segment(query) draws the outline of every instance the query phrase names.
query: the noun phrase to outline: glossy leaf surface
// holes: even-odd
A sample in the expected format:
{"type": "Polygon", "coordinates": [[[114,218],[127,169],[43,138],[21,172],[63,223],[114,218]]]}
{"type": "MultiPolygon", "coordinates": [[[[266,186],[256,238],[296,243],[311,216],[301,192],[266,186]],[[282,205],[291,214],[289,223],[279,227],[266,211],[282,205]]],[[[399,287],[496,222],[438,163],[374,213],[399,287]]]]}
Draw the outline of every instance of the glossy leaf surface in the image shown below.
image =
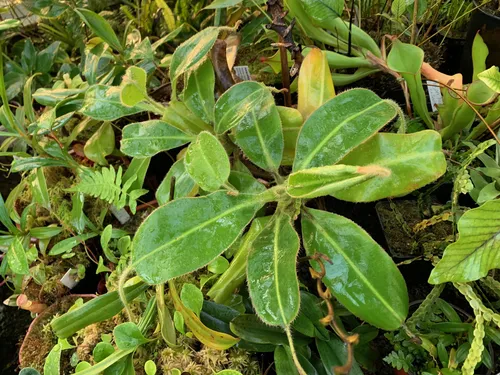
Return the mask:
{"type": "Polygon", "coordinates": [[[115,147],[115,135],[112,126],[110,122],[105,122],[87,141],[84,148],[84,152],[86,157],[91,160],[102,165],[106,165],[108,164],[105,157],[111,154],[115,147]]]}
{"type": "Polygon", "coordinates": [[[297,141],[298,136],[301,128],[303,124],[304,120],[301,114],[297,109],[283,106],[277,106],[282,124],[282,128],[284,140],[284,149],[283,154],[282,165],[292,166],[295,158],[295,152],[297,141]]]}
{"type": "Polygon", "coordinates": [[[195,195],[198,189],[195,182],[186,170],[184,157],[174,163],[161,183],[156,192],[156,198],[161,206],[162,205],[169,202],[170,196],[170,191],[172,178],[175,178],[174,199],[186,197],[195,195]]]}
{"type": "Polygon", "coordinates": [[[379,133],[348,154],[340,163],[355,166],[369,170],[384,170],[384,173],[374,174],[373,178],[367,179],[357,184],[341,190],[337,190],[331,194],[339,199],[355,202],[366,202],[391,197],[405,195],[434,181],[445,173],[447,164],[442,149],[440,134],[432,130],[426,130],[417,133],[403,134],[379,133]]]}
{"type": "Polygon", "coordinates": [[[203,294],[200,289],[193,284],[187,283],[183,285],[180,296],[182,302],[186,307],[192,311],[198,316],[199,316],[203,306],[203,294]]]}
{"type": "Polygon", "coordinates": [[[236,196],[230,196],[224,191],[219,191],[204,197],[194,198],[184,198],[173,201],[155,210],[140,226],[134,238],[133,243],[132,263],[139,275],[150,284],[157,284],[193,271],[208,264],[230,246],[264,203],[253,195],[240,194],[236,196]]]}
{"type": "Polygon", "coordinates": [[[299,238],[292,224],[291,218],[287,215],[279,213],[275,215],[269,224],[264,228],[253,242],[248,256],[247,275],[249,290],[253,305],[259,317],[266,323],[272,325],[285,326],[292,322],[298,314],[300,302],[299,288],[296,267],[296,259],[299,248],[299,238]]]}
{"type": "Polygon", "coordinates": [[[121,89],[118,87],[113,87],[102,85],[93,85],[86,92],[82,107],[80,110],[81,113],[94,119],[104,121],[113,121],[121,117],[135,114],[147,110],[147,108],[140,105],[129,107],[123,105],[120,98],[121,89]]]}
{"type": "Polygon", "coordinates": [[[148,157],[167,150],[178,147],[191,141],[193,137],[172,126],[166,122],[159,120],[150,120],[143,122],[129,124],[123,128],[121,144],[120,150],[127,155],[135,157],[148,157]]]}
{"type": "MultiPolygon", "coordinates": [[[[316,340],[316,345],[325,369],[329,375],[335,375],[333,368],[337,366],[342,366],[346,363],[347,359],[347,349],[345,345],[338,337],[333,334],[330,334],[330,340],[328,341],[316,340]]],[[[350,372],[348,373],[351,375],[363,375],[363,372],[358,365],[354,359],[354,362],[350,372]]]]}
{"type": "Polygon", "coordinates": [[[190,73],[188,78],[186,87],[183,94],[183,101],[190,110],[208,124],[214,121],[215,92],[215,76],[212,63],[210,59],[208,59],[195,70],[190,73]]]}
{"type": "Polygon", "coordinates": [[[485,83],[489,88],[497,93],[500,93],[500,75],[499,68],[495,66],[493,66],[488,69],[478,74],[478,79],[479,79],[485,83]]]}
{"type": "MultiPolygon", "coordinates": [[[[337,299],[355,315],[373,325],[386,330],[394,330],[400,327],[406,318],[408,311],[408,296],[405,282],[397,267],[387,253],[359,226],[345,217],[323,211],[308,208],[302,215],[302,229],[304,244],[308,255],[312,255],[317,252],[327,255],[333,263],[324,262],[327,274],[322,280],[337,299]]],[[[317,271],[318,267],[314,260],[310,262],[317,271]]]]}
{"type": "Polygon", "coordinates": [[[126,350],[133,349],[149,341],[149,340],[144,337],[139,328],[135,323],[131,322],[126,322],[118,325],[114,328],[113,332],[115,339],[116,344],[118,348],[122,350],[126,350]]]}
{"type": "Polygon", "coordinates": [[[309,168],[335,164],[351,150],[372,136],[396,116],[396,110],[393,105],[381,99],[374,93],[365,89],[354,89],[342,93],[327,102],[313,113],[304,124],[300,133],[297,143],[296,157],[293,167],[294,171],[309,168]]]}
{"type": "Polygon", "coordinates": [[[114,32],[108,21],[101,16],[87,9],[80,8],[75,10],[82,19],[92,30],[92,31],[104,41],[116,50],[122,53],[123,48],[118,38],[114,32]]]}
{"type": "Polygon", "coordinates": [[[202,189],[210,192],[219,189],[228,179],[230,172],[230,163],[229,158],[223,146],[217,138],[208,132],[201,132],[198,136],[195,142],[190,144],[185,156],[185,162],[186,170],[192,178],[202,189]]]}
{"type": "Polygon", "coordinates": [[[298,104],[297,109],[306,120],[316,109],[320,107],[326,102],[335,96],[335,91],[330,70],[326,56],[319,48],[312,48],[302,63],[298,79],[298,104]]]}
{"type": "Polygon", "coordinates": [[[446,248],[442,258],[438,263],[432,272],[429,278],[429,282],[433,284],[438,284],[446,282],[468,282],[477,280],[487,275],[488,271],[496,268],[500,268],[500,200],[496,199],[488,202],[479,207],[465,212],[458,222],[459,239],[446,248]]]}
{"type": "Polygon", "coordinates": [[[21,238],[16,236],[11,243],[8,250],[7,255],[8,264],[12,271],[16,274],[21,275],[25,275],[29,274],[29,266],[26,254],[21,238]]]}

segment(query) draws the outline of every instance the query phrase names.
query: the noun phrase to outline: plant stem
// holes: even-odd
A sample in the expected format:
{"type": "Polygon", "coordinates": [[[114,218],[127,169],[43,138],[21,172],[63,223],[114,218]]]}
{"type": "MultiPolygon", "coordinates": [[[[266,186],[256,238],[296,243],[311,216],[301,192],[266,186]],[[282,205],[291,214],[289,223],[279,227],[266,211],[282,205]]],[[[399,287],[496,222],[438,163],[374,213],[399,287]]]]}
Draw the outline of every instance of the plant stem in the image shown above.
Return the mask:
{"type": "Polygon", "coordinates": [[[288,324],[285,328],[285,330],[288,340],[292,358],[297,369],[299,374],[302,375],[307,375],[307,373],[303,368],[300,363],[294,346],[293,339],[291,332],[290,326],[288,324]]]}
{"type": "Polygon", "coordinates": [[[410,43],[413,44],[415,44],[416,38],[417,24],[418,8],[418,1],[420,0],[414,0],[413,7],[414,7],[413,11],[412,28],[410,43]]]}
{"type": "Polygon", "coordinates": [[[128,276],[131,271],[131,266],[127,266],[127,267],[122,273],[120,276],[118,286],[118,292],[120,299],[123,304],[130,322],[133,322],[133,314],[128,304],[128,303],[124,290],[124,285],[128,276]]]}

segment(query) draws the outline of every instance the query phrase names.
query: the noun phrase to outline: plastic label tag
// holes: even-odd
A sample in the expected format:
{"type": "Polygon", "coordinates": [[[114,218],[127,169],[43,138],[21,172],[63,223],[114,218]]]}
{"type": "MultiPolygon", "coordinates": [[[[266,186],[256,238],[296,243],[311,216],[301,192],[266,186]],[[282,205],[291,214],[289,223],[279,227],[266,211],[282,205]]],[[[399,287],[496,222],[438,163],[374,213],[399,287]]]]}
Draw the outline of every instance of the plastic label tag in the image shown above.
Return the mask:
{"type": "Polygon", "coordinates": [[[116,207],[112,205],[110,208],[110,210],[111,212],[122,225],[128,222],[131,218],[131,217],[128,213],[124,208],[120,209],[121,210],[116,209],[116,207]]]}
{"type": "Polygon", "coordinates": [[[437,105],[439,105],[443,104],[443,100],[439,85],[439,84],[433,81],[427,80],[427,86],[432,109],[432,111],[436,111],[437,109],[437,105]]]}
{"type": "Polygon", "coordinates": [[[61,283],[67,287],[67,288],[72,289],[78,284],[78,281],[76,281],[71,273],[72,269],[69,269],[65,274],[60,280],[61,283]]]}
{"type": "Polygon", "coordinates": [[[244,81],[252,80],[250,72],[248,66],[235,66],[234,69],[235,73],[238,77],[244,81]]]}

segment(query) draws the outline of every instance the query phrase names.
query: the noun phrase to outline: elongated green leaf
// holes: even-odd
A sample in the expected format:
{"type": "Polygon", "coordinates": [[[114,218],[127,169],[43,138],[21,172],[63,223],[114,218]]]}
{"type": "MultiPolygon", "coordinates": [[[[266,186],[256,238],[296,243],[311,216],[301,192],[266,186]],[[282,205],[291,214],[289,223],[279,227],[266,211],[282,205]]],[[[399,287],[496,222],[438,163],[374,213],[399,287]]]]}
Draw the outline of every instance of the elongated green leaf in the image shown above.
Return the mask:
{"type": "Polygon", "coordinates": [[[361,167],[338,164],[340,165],[327,166],[307,169],[292,173],[289,177],[287,187],[287,191],[290,196],[297,198],[312,198],[332,194],[337,191],[352,187],[362,182],[378,176],[383,178],[390,175],[390,170],[377,166],[361,167]]]}
{"type": "Polygon", "coordinates": [[[75,96],[82,94],[86,91],[86,88],[82,89],[62,89],[64,88],[54,89],[40,88],[33,94],[33,98],[41,105],[54,107],[60,102],[65,99],[70,97],[75,96]]]}
{"type": "Polygon", "coordinates": [[[396,110],[394,106],[378,97],[375,93],[365,89],[354,89],[342,93],[327,102],[313,113],[307,120],[303,126],[297,142],[296,158],[294,162],[293,170],[297,171],[303,169],[335,164],[350,151],[368,139],[396,116],[396,110]]]}
{"type": "Polygon", "coordinates": [[[426,130],[417,133],[405,134],[380,133],[361,145],[346,156],[340,163],[349,165],[358,166],[373,174],[373,178],[366,179],[358,184],[335,191],[330,194],[339,199],[355,202],[366,202],[391,197],[405,195],[434,181],[445,173],[447,164],[442,150],[440,134],[432,130],[426,130]]]}
{"type": "Polygon", "coordinates": [[[204,121],[207,123],[213,123],[214,119],[215,95],[215,76],[213,66],[211,60],[208,59],[195,70],[190,73],[187,81],[187,85],[183,94],[183,101],[190,110],[204,121]]]}
{"type": "Polygon", "coordinates": [[[97,236],[97,233],[92,233],[92,232],[68,238],[59,242],[50,249],[49,255],[53,256],[62,254],[70,251],[76,246],[89,239],[97,236]]]}
{"type": "Polygon", "coordinates": [[[0,222],[12,233],[16,233],[19,231],[18,230],[11,220],[7,208],[3,199],[2,195],[0,193],[0,222]]]}
{"type": "Polygon", "coordinates": [[[224,148],[217,138],[208,132],[204,131],[199,134],[195,142],[191,143],[185,155],[185,162],[186,170],[195,182],[203,189],[210,192],[219,189],[228,179],[230,172],[230,163],[229,158],[224,148]]]}
{"type": "Polygon", "coordinates": [[[187,143],[195,138],[172,126],[165,121],[157,120],[150,120],[143,122],[129,124],[123,128],[121,144],[120,150],[124,153],[133,157],[142,158],[152,156],[160,152],[175,148],[187,143]]]}
{"type": "Polygon", "coordinates": [[[312,19],[315,24],[322,27],[328,28],[329,24],[328,21],[341,16],[343,11],[344,4],[344,0],[300,0],[304,9],[307,13],[308,17],[312,19]]]}
{"type": "MultiPolygon", "coordinates": [[[[91,324],[109,319],[120,312],[124,307],[119,295],[117,291],[113,291],[100,296],[89,301],[79,307],[53,319],[50,324],[55,334],[60,338],[68,338],[79,330],[91,324]]],[[[124,288],[125,299],[130,302],[137,297],[149,287],[146,283],[141,282],[128,287],[124,288]]]]}
{"type": "Polygon", "coordinates": [[[25,275],[29,274],[29,266],[25,250],[21,238],[16,236],[11,243],[8,250],[7,256],[8,264],[12,271],[16,274],[21,275],[25,275]]]}
{"type": "Polygon", "coordinates": [[[175,286],[171,282],[169,283],[171,296],[175,307],[176,311],[180,313],[186,325],[192,332],[200,342],[211,348],[219,350],[225,350],[237,344],[241,340],[225,333],[215,331],[205,326],[195,314],[193,311],[184,306],[177,293],[175,286]]]}
{"type": "Polygon", "coordinates": [[[248,122],[253,108],[259,111],[261,107],[271,107],[274,100],[267,87],[263,84],[252,81],[244,81],[233,86],[222,95],[220,96],[215,105],[215,130],[219,135],[233,128],[244,121],[248,122]]]}
{"type": "Polygon", "coordinates": [[[438,284],[450,281],[457,282],[467,282],[476,280],[487,275],[488,271],[496,268],[500,268],[500,199],[496,199],[488,202],[477,208],[467,211],[460,219],[458,223],[459,240],[446,248],[442,258],[431,273],[428,281],[432,284],[438,284]]]}
{"type": "Polygon", "coordinates": [[[285,333],[281,327],[271,326],[264,324],[256,315],[250,314],[243,314],[234,318],[230,323],[230,327],[232,332],[239,337],[250,342],[258,344],[288,345],[288,340],[285,333]]]}
{"type": "Polygon", "coordinates": [[[401,74],[407,83],[412,103],[415,110],[429,128],[435,128],[427,108],[427,102],[421,79],[421,68],[424,58],[424,51],[415,45],[403,43],[396,39],[393,43],[392,47],[387,59],[387,63],[389,68],[401,74]]]}
{"type": "Polygon", "coordinates": [[[284,149],[283,154],[282,165],[289,166],[293,165],[295,157],[295,152],[298,136],[301,128],[303,124],[304,120],[300,112],[294,108],[279,106],[277,108],[279,113],[282,124],[282,128],[284,140],[284,149]]]}
{"type": "Polygon", "coordinates": [[[128,107],[123,105],[120,99],[121,87],[112,87],[104,85],[93,85],[86,92],[82,107],[79,111],[83,114],[97,120],[108,121],[113,121],[119,118],[141,112],[147,110],[148,108],[140,104],[133,107],[128,107]]]}
{"type": "Polygon", "coordinates": [[[400,18],[405,12],[408,6],[407,0],[394,0],[392,3],[391,7],[391,11],[393,15],[397,18],[400,18]]]}
{"type": "Polygon", "coordinates": [[[218,9],[225,8],[233,6],[240,4],[243,0],[214,0],[211,4],[205,7],[204,9],[218,9]]]}
{"type": "Polygon", "coordinates": [[[478,74],[486,70],[486,59],[489,53],[489,49],[481,36],[479,32],[477,32],[472,45],[472,52],[473,72],[472,81],[476,81],[478,78],[478,74]]]}
{"type": "MultiPolygon", "coordinates": [[[[330,334],[330,340],[326,341],[316,339],[316,345],[322,361],[324,367],[328,374],[329,375],[335,375],[333,369],[337,366],[342,366],[346,363],[348,358],[346,345],[336,336],[334,334],[330,334]]],[[[355,360],[349,373],[351,375],[363,375],[363,372],[358,365],[355,360]]]]}
{"type": "Polygon", "coordinates": [[[122,179],[124,184],[130,179],[135,179],[129,189],[130,191],[142,188],[144,183],[145,177],[150,164],[151,158],[133,158],[125,173],[124,173],[122,179]]]}
{"type": "MultiPolygon", "coordinates": [[[[302,215],[302,228],[304,243],[308,255],[312,255],[317,252],[327,255],[333,263],[324,262],[326,273],[323,281],[337,299],[355,315],[373,325],[386,330],[394,330],[400,327],[404,321],[408,312],[408,298],[405,281],[390,257],[363,229],[345,217],[319,210],[307,209],[302,215]]],[[[318,270],[318,266],[314,260],[310,263],[318,270]]]]}
{"type": "Polygon", "coordinates": [[[326,56],[319,48],[314,48],[308,53],[301,66],[298,81],[298,104],[297,108],[305,120],[318,108],[335,96],[335,91],[331,74],[326,56]]]}
{"type": "Polygon", "coordinates": [[[499,68],[495,66],[492,66],[492,67],[480,73],[479,73],[477,77],[486,84],[489,88],[497,93],[500,93],[500,75],[499,68]]]}
{"type": "Polygon", "coordinates": [[[44,365],[44,372],[43,370],[44,375],[60,375],[60,365],[61,355],[62,349],[61,344],[57,343],[51,350],[47,356],[44,365]]]}
{"type": "Polygon", "coordinates": [[[175,178],[174,199],[191,196],[195,195],[198,189],[195,182],[186,170],[184,158],[183,159],[176,161],[172,166],[158,188],[155,195],[160,205],[166,204],[170,199],[170,191],[172,178],[175,178]]]}
{"type": "Polygon", "coordinates": [[[150,284],[156,284],[193,271],[208,264],[230,246],[264,203],[263,199],[258,198],[254,195],[239,194],[238,196],[230,196],[224,191],[219,191],[204,197],[194,198],[184,198],[173,201],[155,210],[140,226],[133,240],[132,263],[139,275],[150,284]]]}
{"type": "Polygon", "coordinates": [[[86,157],[91,160],[102,165],[106,165],[108,164],[105,157],[111,154],[115,147],[115,136],[113,128],[110,122],[105,122],[87,141],[84,148],[84,152],[86,157]]]}
{"type": "Polygon", "coordinates": [[[178,47],[173,54],[170,66],[170,77],[172,81],[176,81],[179,76],[198,66],[202,60],[208,53],[217,39],[219,32],[219,28],[215,27],[208,27],[193,36],[178,47]]]}
{"type": "Polygon", "coordinates": [[[291,218],[287,215],[279,213],[275,215],[271,221],[257,237],[248,256],[247,277],[250,295],[257,314],[265,323],[272,325],[285,326],[291,323],[298,314],[300,302],[299,286],[296,270],[296,259],[299,248],[299,238],[292,224],[291,218]]]}
{"type": "Polygon", "coordinates": [[[11,172],[17,172],[31,170],[36,168],[54,166],[68,166],[67,162],[60,160],[51,158],[43,157],[28,157],[16,159],[12,162],[11,167],[11,172]]]}
{"type": "Polygon", "coordinates": [[[31,184],[32,188],[33,200],[37,203],[46,208],[50,210],[51,205],[46,181],[45,176],[43,172],[43,168],[37,168],[34,177],[33,175],[33,180],[31,184]]]}
{"type": "Polygon", "coordinates": [[[123,48],[118,38],[109,23],[101,16],[87,9],[80,8],[74,10],[80,17],[91,29],[94,33],[113,48],[119,52],[123,52],[123,48]]]}
{"type": "Polygon", "coordinates": [[[19,20],[15,19],[8,19],[0,21],[0,32],[17,27],[21,25],[21,23],[19,20]]]}
{"type": "Polygon", "coordinates": [[[50,226],[48,227],[42,227],[32,228],[30,231],[30,235],[33,237],[40,239],[48,239],[53,237],[61,233],[63,229],[63,228],[55,226],[54,227],[50,226]]]}

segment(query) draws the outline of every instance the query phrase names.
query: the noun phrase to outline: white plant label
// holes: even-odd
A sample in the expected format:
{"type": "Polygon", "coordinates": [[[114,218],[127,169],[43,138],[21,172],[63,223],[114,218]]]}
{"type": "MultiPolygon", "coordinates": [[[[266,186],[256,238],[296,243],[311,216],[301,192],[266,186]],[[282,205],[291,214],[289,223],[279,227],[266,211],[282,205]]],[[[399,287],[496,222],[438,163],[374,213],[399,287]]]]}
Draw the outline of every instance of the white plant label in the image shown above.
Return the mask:
{"type": "Polygon", "coordinates": [[[235,66],[234,69],[235,73],[238,77],[244,81],[252,80],[249,68],[248,66],[235,66]]]}
{"type": "Polygon", "coordinates": [[[437,105],[439,105],[443,104],[443,100],[441,92],[439,86],[439,84],[433,81],[427,80],[427,86],[432,109],[432,111],[436,111],[437,109],[437,105]]]}

